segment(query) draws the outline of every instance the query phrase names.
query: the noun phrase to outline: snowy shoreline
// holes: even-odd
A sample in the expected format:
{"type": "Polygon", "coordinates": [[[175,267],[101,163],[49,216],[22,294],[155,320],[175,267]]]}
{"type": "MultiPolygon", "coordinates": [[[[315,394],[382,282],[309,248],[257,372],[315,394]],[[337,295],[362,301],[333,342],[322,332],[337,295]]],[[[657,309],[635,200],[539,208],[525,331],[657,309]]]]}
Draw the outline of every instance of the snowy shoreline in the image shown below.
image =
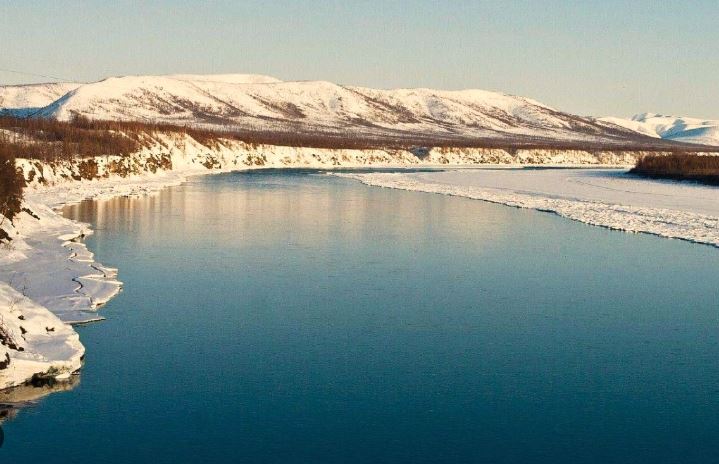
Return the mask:
{"type": "MultiPolygon", "coordinates": [[[[85,350],[71,325],[88,323],[105,319],[96,312],[121,291],[122,284],[117,278],[117,269],[107,267],[95,261],[93,254],[81,240],[94,232],[89,225],[64,218],[61,211],[62,205],[97,197],[89,190],[86,197],[64,197],[62,203],[51,190],[30,190],[26,194],[23,211],[16,217],[12,226],[4,226],[13,238],[0,255],[0,307],[5,308],[0,314],[3,328],[13,343],[3,346],[7,351],[0,353],[9,363],[0,373],[0,390],[21,385],[33,379],[50,379],[66,381],[81,368],[85,350]]],[[[147,188],[132,190],[125,185],[121,190],[126,195],[151,193],[147,188]]],[[[152,183],[157,189],[173,183],[152,183]]],[[[103,197],[104,191],[100,188],[95,193],[98,198],[103,197]]]]}
{"type": "Polygon", "coordinates": [[[456,196],[486,201],[513,207],[549,212],[583,223],[626,232],[643,233],[719,247],[719,190],[715,187],[692,184],[644,179],[627,176],[625,169],[597,170],[588,175],[584,170],[508,170],[492,171],[479,169],[465,172],[454,170],[438,173],[372,173],[352,174],[338,173],[334,175],[357,180],[371,186],[456,196]]]}

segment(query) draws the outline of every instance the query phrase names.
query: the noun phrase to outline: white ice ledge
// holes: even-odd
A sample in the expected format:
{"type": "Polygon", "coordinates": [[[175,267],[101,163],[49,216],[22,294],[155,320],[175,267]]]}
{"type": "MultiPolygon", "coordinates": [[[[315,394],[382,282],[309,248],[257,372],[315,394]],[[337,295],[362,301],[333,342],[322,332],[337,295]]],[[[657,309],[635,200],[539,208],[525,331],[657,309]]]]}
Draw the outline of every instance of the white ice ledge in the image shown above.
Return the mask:
{"type": "Polygon", "coordinates": [[[511,206],[551,212],[567,218],[589,224],[625,231],[645,233],[695,242],[719,247],[719,188],[695,184],[644,179],[628,175],[625,170],[547,169],[475,169],[469,170],[429,173],[396,173],[336,174],[359,180],[367,185],[466,197],[511,206]]]}

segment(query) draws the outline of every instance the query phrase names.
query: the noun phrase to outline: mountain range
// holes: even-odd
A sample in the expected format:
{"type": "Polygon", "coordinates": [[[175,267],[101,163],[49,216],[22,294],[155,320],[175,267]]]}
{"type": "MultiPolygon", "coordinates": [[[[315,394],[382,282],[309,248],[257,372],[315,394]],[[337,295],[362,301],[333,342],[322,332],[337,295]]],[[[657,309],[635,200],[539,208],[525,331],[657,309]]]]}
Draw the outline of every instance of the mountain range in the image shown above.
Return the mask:
{"type": "Polygon", "coordinates": [[[75,116],[104,120],[138,121],[192,126],[230,131],[238,130],[268,133],[321,134],[336,137],[359,137],[393,141],[401,140],[438,145],[515,146],[571,147],[641,149],[678,148],[680,143],[719,145],[719,122],[645,114],[630,119],[584,117],[560,111],[528,98],[483,90],[379,89],[340,85],[324,81],[282,81],[268,76],[243,74],[191,75],[178,74],[161,76],[122,76],[85,84],[59,83],[0,86],[0,113],[70,120],[75,116]]]}

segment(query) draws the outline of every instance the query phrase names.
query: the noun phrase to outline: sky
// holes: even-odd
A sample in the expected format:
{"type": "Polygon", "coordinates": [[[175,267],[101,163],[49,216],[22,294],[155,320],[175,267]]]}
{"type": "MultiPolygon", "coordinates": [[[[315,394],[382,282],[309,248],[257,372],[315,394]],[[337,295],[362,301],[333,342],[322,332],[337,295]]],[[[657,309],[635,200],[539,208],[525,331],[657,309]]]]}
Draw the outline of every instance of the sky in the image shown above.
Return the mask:
{"type": "Polygon", "coordinates": [[[0,4],[0,85],[52,80],[9,70],[79,81],[95,81],[112,75],[190,73],[245,73],[268,74],[284,80],[320,80],[379,88],[426,87],[449,89],[478,88],[531,97],[559,109],[583,115],[626,116],[646,112],[719,119],[719,10],[715,0],[660,2],[640,0],[564,1],[365,0],[165,1],[43,1],[3,0],[0,4]]]}

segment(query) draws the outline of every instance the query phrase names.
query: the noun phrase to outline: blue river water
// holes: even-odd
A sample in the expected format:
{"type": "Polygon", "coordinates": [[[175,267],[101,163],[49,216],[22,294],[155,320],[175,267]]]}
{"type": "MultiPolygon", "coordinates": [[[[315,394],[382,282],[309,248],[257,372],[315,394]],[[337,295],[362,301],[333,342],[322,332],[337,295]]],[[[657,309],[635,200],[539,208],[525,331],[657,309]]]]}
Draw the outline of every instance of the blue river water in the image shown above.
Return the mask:
{"type": "Polygon", "coordinates": [[[52,394],[5,423],[0,462],[137,463],[439,463],[443,462],[550,463],[696,463],[719,461],[719,250],[701,245],[592,227],[544,213],[510,208],[462,198],[368,187],[354,181],[309,171],[260,171],[200,177],[149,197],[88,202],[65,208],[68,216],[92,223],[97,232],[86,241],[101,263],[118,267],[125,290],[101,310],[107,321],[77,328],[88,353],[78,384],[70,391],[52,394]]]}

